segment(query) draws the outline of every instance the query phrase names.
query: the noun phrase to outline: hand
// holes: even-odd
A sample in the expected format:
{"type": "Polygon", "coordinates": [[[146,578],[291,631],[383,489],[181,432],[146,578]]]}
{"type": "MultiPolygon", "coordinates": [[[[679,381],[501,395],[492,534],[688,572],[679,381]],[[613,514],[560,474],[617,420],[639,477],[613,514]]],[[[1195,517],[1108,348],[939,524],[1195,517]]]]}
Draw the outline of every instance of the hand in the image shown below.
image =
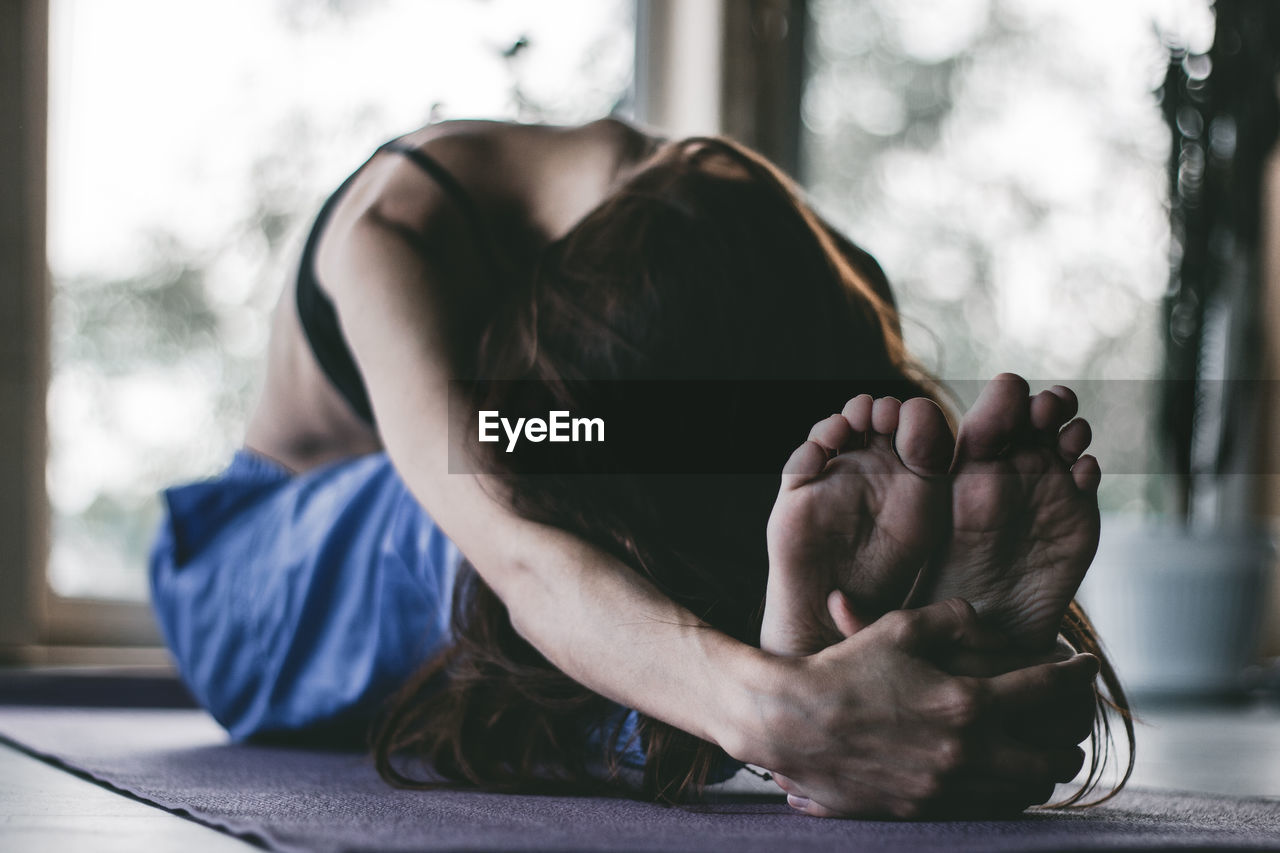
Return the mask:
{"type": "MultiPolygon", "coordinates": [[[[1017,738],[1029,744],[1066,747],[1083,742],[1091,733],[1096,710],[1095,691],[1093,683],[1080,683],[1062,694],[1031,705],[1024,712],[1009,720],[1009,731],[1017,738]]],[[[1078,653],[1063,637],[1059,636],[1053,649],[1046,653],[1029,653],[1010,649],[976,652],[964,649],[958,649],[938,659],[940,668],[953,675],[991,677],[1038,664],[1067,661],[1078,653]]]]}
{"type": "Polygon", "coordinates": [[[1033,707],[1055,702],[1092,682],[1098,661],[1086,654],[989,678],[948,675],[932,661],[940,653],[959,647],[979,651],[992,649],[997,640],[981,627],[970,605],[956,598],[917,610],[891,612],[852,637],[817,654],[801,658],[774,658],[774,673],[755,732],[747,732],[739,748],[725,744],[734,757],[773,769],[797,810],[816,816],[896,817],[903,818],[1008,815],[1049,799],[1057,782],[1073,779],[1083,763],[1084,753],[1075,746],[1042,746],[1020,742],[1008,732],[1007,720],[1033,707]]]}
{"type": "MultiPolygon", "coordinates": [[[[1081,743],[1091,734],[1096,712],[1096,695],[1093,683],[1080,682],[1059,694],[1050,696],[1008,720],[1008,730],[1017,740],[1044,747],[1070,747],[1081,743]]],[[[981,649],[957,647],[940,651],[934,661],[941,670],[951,675],[989,678],[1040,664],[1066,661],[1077,655],[1076,650],[1060,635],[1049,652],[1032,653],[1011,647],[993,632],[981,649]]],[[[828,596],[828,606],[830,617],[837,630],[847,639],[860,629],[846,597],[837,591],[828,596]]]]}

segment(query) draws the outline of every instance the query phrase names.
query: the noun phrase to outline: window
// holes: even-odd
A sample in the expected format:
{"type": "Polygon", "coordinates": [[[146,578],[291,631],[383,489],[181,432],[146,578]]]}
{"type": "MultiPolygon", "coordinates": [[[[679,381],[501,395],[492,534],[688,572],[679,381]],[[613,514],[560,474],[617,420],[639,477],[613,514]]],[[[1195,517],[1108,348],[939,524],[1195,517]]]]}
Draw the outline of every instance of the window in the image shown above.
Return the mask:
{"type": "Polygon", "coordinates": [[[1108,509],[1148,510],[1161,501],[1150,472],[1150,414],[1160,365],[1160,301],[1168,282],[1167,160],[1170,142],[1154,93],[1164,77],[1171,43],[1206,51],[1213,34],[1212,14],[1203,0],[1119,4],[968,0],[946,3],[890,0],[812,0],[809,5],[808,69],[802,107],[801,174],[819,206],[883,263],[898,295],[909,347],[963,398],[971,398],[986,378],[1009,369],[1035,380],[1072,381],[1082,389],[1088,413],[1107,426],[1098,452],[1107,470],[1101,501],[1108,509]]]}
{"type": "MultiPolygon", "coordinates": [[[[52,281],[47,320],[40,305],[25,311],[21,340],[28,363],[8,365],[5,405],[25,392],[14,410],[32,412],[46,345],[41,327],[48,323],[47,484],[51,534],[45,574],[40,489],[28,481],[27,504],[35,514],[20,522],[32,545],[0,568],[0,583],[11,583],[22,601],[48,598],[45,619],[28,605],[23,631],[0,632],[0,642],[155,640],[145,613],[145,557],[159,514],[158,492],[163,486],[215,473],[237,445],[258,389],[269,315],[320,201],[380,143],[438,118],[483,117],[574,123],[628,108],[634,61],[634,10],[630,0],[556,0],[533,5],[515,0],[229,0],[174,3],[165,0],[24,0],[6,6],[5,38],[24,39],[21,50],[7,54],[2,96],[48,139],[34,139],[0,153],[29,182],[28,191],[6,214],[47,216],[47,259],[52,281]],[[98,630],[114,617],[134,628],[98,630]]],[[[28,256],[10,250],[3,260],[21,271],[25,287],[5,299],[40,299],[45,236],[30,228],[20,238],[28,256]]],[[[23,432],[29,450],[41,449],[45,428],[35,414],[23,432]]]]}
{"type": "Polygon", "coordinates": [[[1208,0],[1048,4],[1025,0],[706,0],[545,0],[201,0],[18,0],[0,6],[0,108],[24,120],[0,123],[0,274],[24,286],[0,290],[0,413],[0,467],[0,589],[0,644],[154,640],[143,611],[145,553],[163,485],[215,472],[239,440],[260,372],[267,316],[320,200],[380,142],[434,118],[482,116],[573,122],[621,108],[676,134],[725,130],[796,172],[821,210],[880,259],[896,286],[911,348],[964,397],[992,373],[1011,368],[1034,378],[1085,380],[1107,425],[1103,503],[1109,509],[1159,506],[1145,456],[1151,379],[1158,366],[1157,320],[1169,250],[1163,198],[1168,137],[1152,97],[1168,61],[1164,41],[1203,51],[1213,36],[1208,0]],[[47,316],[43,296],[46,206],[52,295],[47,316]],[[46,482],[54,541],[44,540],[46,482]],[[53,360],[45,406],[45,353],[53,360]]]}

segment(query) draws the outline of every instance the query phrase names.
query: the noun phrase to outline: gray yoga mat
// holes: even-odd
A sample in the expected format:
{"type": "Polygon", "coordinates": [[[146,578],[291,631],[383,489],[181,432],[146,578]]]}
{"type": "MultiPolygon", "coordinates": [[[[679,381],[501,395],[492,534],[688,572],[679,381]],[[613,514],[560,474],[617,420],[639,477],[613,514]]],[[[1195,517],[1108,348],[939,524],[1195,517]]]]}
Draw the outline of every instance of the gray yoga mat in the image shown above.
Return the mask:
{"type": "Polygon", "coordinates": [[[145,801],[276,850],[341,851],[690,851],[915,851],[936,849],[981,851],[1099,849],[1149,850],[1247,848],[1280,850],[1280,801],[1129,790],[1105,806],[1084,811],[1032,812],[1011,821],[909,823],[821,820],[795,815],[781,802],[734,802],[676,808],[618,799],[495,794],[473,791],[411,792],[391,789],[380,781],[366,756],[350,753],[227,744],[224,734],[204,713],[192,710],[0,707],[0,736],[31,754],[145,801]]]}

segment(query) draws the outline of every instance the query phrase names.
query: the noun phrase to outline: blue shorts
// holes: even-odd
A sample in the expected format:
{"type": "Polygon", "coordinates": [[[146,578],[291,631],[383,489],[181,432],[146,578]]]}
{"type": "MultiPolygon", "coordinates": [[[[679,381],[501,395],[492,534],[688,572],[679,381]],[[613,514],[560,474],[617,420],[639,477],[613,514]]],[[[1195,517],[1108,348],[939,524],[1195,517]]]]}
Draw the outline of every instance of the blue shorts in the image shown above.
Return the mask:
{"type": "Polygon", "coordinates": [[[163,635],[196,699],[237,739],[366,726],[392,692],[449,641],[449,606],[462,555],[409,494],[384,453],[353,458],[296,475],[264,457],[242,449],[220,476],[164,491],[166,514],[149,558],[152,601],[163,635]]]}
{"type": "MultiPolygon", "coordinates": [[[[162,632],[182,677],[196,699],[237,741],[250,738],[339,739],[360,743],[383,704],[409,677],[450,642],[451,602],[463,556],[406,489],[384,452],[353,458],[297,474],[249,450],[240,450],[225,471],[211,479],[171,488],[163,493],[166,513],[150,555],[151,600],[162,632]]],[[[593,742],[621,721],[622,767],[633,772],[644,769],[643,748],[634,734],[636,712],[621,707],[586,736],[593,742]]],[[[740,765],[727,762],[710,781],[727,779],[740,765]]]]}

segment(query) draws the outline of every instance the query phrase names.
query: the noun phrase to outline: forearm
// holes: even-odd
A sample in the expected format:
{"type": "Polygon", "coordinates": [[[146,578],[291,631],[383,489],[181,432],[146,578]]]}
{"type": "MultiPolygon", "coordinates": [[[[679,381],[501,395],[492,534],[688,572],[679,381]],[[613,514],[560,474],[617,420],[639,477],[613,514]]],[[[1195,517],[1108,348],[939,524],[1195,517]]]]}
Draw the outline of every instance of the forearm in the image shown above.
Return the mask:
{"type": "Polygon", "coordinates": [[[411,467],[402,471],[410,488],[506,606],[514,628],[561,671],[599,694],[736,752],[760,727],[752,717],[758,716],[769,671],[765,654],[708,626],[615,557],[572,534],[518,517],[482,486],[483,475],[448,473],[417,477],[411,467]]]}
{"type": "Polygon", "coordinates": [[[507,605],[514,627],[562,671],[597,692],[704,739],[732,748],[741,741],[761,698],[765,665],[763,654],[706,625],[617,559],[563,531],[515,520],[509,528],[513,556],[506,565],[476,566],[507,605]]]}
{"type": "Polygon", "coordinates": [[[507,506],[497,482],[487,475],[450,469],[450,445],[460,445],[469,423],[465,407],[449,407],[449,372],[444,344],[447,322],[438,282],[447,277],[402,234],[367,222],[358,236],[368,248],[365,263],[347,276],[363,285],[356,298],[339,301],[340,315],[367,384],[383,442],[401,477],[426,511],[450,537],[507,607],[515,627],[533,646],[569,676],[602,695],[721,745],[742,740],[752,714],[754,682],[763,654],[704,625],[619,560],[571,534],[521,518],[507,506]]]}

